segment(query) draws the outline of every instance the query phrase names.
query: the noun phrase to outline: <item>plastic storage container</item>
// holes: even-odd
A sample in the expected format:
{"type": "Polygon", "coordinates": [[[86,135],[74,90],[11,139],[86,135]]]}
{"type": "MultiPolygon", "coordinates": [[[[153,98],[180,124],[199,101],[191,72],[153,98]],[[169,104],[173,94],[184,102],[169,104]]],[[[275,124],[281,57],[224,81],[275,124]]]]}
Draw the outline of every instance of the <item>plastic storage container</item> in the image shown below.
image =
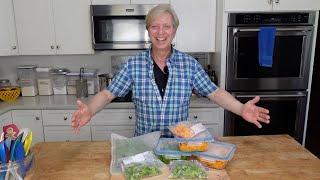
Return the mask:
{"type": "Polygon", "coordinates": [[[215,141],[216,142],[209,143],[209,146],[207,151],[205,152],[194,152],[193,154],[197,159],[199,161],[203,164],[211,168],[218,169],[224,169],[229,161],[231,160],[235,152],[236,148],[237,147],[233,144],[215,141]]]}
{"type": "Polygon", "coordinates": [[[183,152],[179,150],[179,143],[173,140],[175,139],[172,138],[160,138],[156,147],[154,150],[154,153],[158,156],[160,160],[166,164],[168,164],[173,160],[186,160],[190,158],[192,154],[187,152],[183,152]]]}
{"type": "Polygon", "coordinates": [[[67,78],[66,74],[70,72],[70,70],[65,68],[55,68],[57,69],[53,69],[51,75],[52,73],[53,85],[53,91],[55,95],[61,94],[63,95],[67,94],[67,78]]]}
{"type": "Polygon", "coordinates": [[[36,68],[37,77],[38,91],[39,95],[52,95],[53,93],[53,85],[52,78],[51,74],[52,68],[48,67],[40,67],[36,68]]]}
{"type": "Polygon", "coordinates": [[[76,95],[76,80],[79,80],[80,78],[80,73],[75,72],[71,72],[66,74],[67,78],[67,94],[72,95],[76,95]]]}
{"type": "Polygon", "coordinates": [[[21,88],[22,94],[22,96],[35,96],[38,94],[38,90],[36,80],[36,70],[35,72],[36,66],[32,65],[24,65],[22,66],[17,67],[17,72],[19,84],[21,88]]]}

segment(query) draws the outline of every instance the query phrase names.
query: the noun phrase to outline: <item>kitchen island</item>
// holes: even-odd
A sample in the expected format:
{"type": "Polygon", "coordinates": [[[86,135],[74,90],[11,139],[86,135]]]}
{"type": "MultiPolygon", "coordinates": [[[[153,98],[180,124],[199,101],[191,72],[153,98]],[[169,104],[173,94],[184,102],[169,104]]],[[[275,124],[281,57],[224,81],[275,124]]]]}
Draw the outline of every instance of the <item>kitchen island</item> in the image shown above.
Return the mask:
{"type": "MultiPolygon", "coordinates": [[[[303,147],[291,137],[287,135],[272,135],[268,136],[221,137],[219,140],[236,144],[237,148],[236,152],[233,158],[228,164],[226,170],[228,176],[224,179],[316,179],[320,179],[320,160],[303,147]]],[[[106,179],[110,179],[109,167],[111,158],[111,144],[107,141],[102,141],[98,142],[56,142],[38,143],[31,149],[35,155],[35,164],[26,179],[106,179]]],[[[226,171],[221,171],[222,174],[226,171]]]]}

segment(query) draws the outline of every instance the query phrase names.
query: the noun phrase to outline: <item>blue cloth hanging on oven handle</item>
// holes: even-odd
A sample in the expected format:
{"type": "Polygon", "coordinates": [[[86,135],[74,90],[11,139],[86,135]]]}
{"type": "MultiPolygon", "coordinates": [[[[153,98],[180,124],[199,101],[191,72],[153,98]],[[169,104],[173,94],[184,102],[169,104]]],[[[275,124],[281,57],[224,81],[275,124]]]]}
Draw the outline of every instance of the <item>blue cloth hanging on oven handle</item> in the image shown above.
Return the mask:
{"type": "Polygon", "coordinates": [[[273,58],[274,46],[275,40],[276,28],[271,26],[267,26],[269,27],[260,27],[260,30],[258,34],[259,52],[259,65],[263,67],[272,67],[273,62],[273,58]]]}

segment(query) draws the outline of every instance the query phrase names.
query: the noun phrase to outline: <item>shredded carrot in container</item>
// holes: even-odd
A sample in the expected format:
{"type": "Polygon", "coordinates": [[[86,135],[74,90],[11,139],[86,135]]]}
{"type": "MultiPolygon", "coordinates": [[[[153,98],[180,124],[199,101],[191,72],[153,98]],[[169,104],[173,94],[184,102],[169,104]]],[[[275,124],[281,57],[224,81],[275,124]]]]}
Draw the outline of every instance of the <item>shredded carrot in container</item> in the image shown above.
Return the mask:
{"type": "Polygon", "coordinates": [[[190,127],[184,124],[180,124],[176,125],[173,129],[172,132],[176,135],[183,138],[190,138],[194,136],[195,135],[193,131],[190,128],[190,127]]]}

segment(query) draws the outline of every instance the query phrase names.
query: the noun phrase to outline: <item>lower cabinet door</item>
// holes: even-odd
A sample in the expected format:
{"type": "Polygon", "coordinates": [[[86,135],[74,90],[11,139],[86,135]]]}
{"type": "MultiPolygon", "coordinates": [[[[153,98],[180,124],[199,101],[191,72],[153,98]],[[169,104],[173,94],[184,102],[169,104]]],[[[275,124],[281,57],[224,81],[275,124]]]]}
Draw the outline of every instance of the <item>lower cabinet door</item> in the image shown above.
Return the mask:
{"type": "Polygon", "coordinates": [[[133,137],[134,135],[135,130],[135,126],[127,125],[129,126],[92,126],[92,140],[95,141],[100,141],[111,140],[111,133],[115,133],[126,137],[133,137]]]}
{"type": "Polygon", "coordinates": [[[59,141],[91,141],[91,135],[90,126],[85,126],[81,128],[79,133],[74,133],[71,127],[72,126],[45,126],[44,128],[45,140],[46,142],[59,141]]]}

